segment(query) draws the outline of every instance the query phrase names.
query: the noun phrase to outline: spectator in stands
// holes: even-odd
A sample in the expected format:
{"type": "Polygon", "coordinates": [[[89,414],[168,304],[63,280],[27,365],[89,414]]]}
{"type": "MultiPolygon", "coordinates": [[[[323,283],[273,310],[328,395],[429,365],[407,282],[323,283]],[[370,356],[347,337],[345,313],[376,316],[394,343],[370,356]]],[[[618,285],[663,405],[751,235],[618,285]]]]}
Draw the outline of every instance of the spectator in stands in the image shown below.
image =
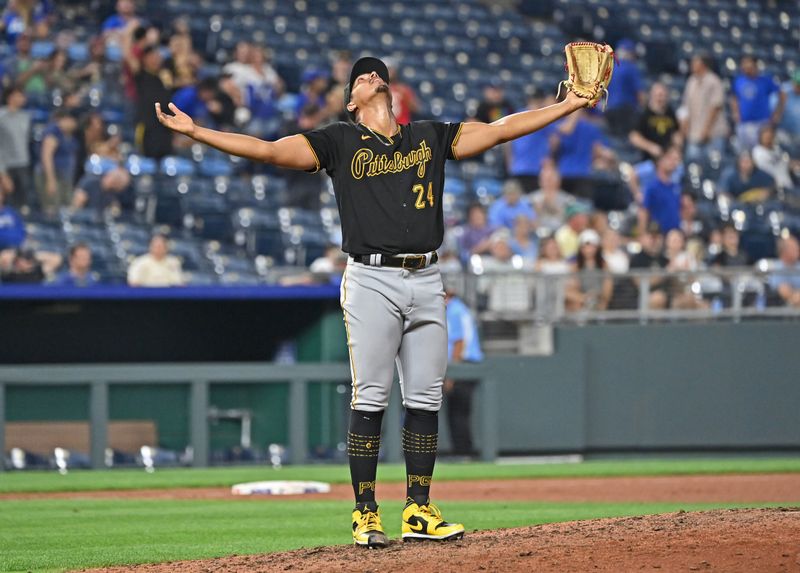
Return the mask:
{"type": "Polygon", "coordinates": [[[168,242],[166,236],[157,233],[151,240],[148,254],[136,258],[131,264],[128,270],[128,285],[138,287],[160,287],[179,286],[183,284],[182,269],[180,261],[177,257],[168,254],[168,242]]]}
{"type": "MultiPolygon", "coordinates": [[[[630,270],[651,270],[655,271],[665,269],[670,262],[662,252],[663,238],[658,223],[652,222],[647,226],[646,230],[640,237],[641,251],[630,258],[630,270]]],[[[665,309],[669,304],[669,285],[664,276],[652,276],[648,278],[649,294],[648,304],[650,309],[665,309]]],[[[638,295],[636,289],[631,293],[626,292],[624,299],[625,307],[636,308],[638,304],[638,295]]],[[[633,281],[636,288],[641,288],[642,280],[638,278],[633,281]]]]}
{"type": "Polygon", "coordinates": [[[531,266],[535,263],[538,257],[538,241],[534,229],[532,220],[527,216],[523,214],[518,214],[515,219],[512,230],[512,235],[510,240],[510,244],[513,254],[521,257],[526,265],[531,266]]]}
{"type": "Polygon", "coordinates": [[[411,122],[414,116],[419,110],[419,104],[414,89],[409,85],[400,79],[396,62],[390,60],[386,62],[389,73],[390,83],[390,90],[392,97],[392,109],[397,121],[401,125],[405,125],[411,122]]]}
{"type": "Polygon", "coordinates": [[[15,248],[19,248],[24,242],[26,235],[26,231],[23,219],[20,214],[15,208],[5,205],[4,195],[0,192],[0,251],[15,248]]]}
{"type": "Polygon", "coordinates": [[[724,109],[725,101],[725,91],[719,76],[712,70],[710,57],[706,54],[696,54],[691,61],[691,73],[685,88],[680,116],[682,134],[687,143],[686,156],[688,161],[700,161],[712,151],[721,152],[725,149],[728,128],[724,109]]]}
{"type": "Polygon", "coordinates": [[[585,110],[582,109],[555,123],[555,129],[551,132],[550,141],[551,148],[558,159],[558,168],[562,178],[562,183],[564,190],[580,198],[593,199],[595,180],[593,172],[593,163],[597,162],[606,164],[615,162],[615,157],[613,151],[609,149],[607,137],[598,126],[586,119],[585,110]]]}
{"type": "Polygon", "coordinates": [[[194,85],[196,82],[198,72],[202,64],[202,60],[198,54],[194,51],[192,44],[192,39],[190,33],[177,33],[170,36],[169,42],[170,56],[164,61],[164,68],[170,72],[172,85],[175,90],[194,85]]]}
{"type": "Polygon", "coordinates": [[[153,112],[155,103],[159,102],[163,108],[171,101],[171,95],[170,86],[164,84],[161,77],[163,69],[163,59],[157,47],[151,45],[144,49],[142,56],[141,69],[136,75],[136,82],[137,104],[136,110],[137,132],[137,141],[143,156],[160,159],[173,153],[172,133],[160,123],[153,112]]]}
{"type": "Polygon", "coordinates": [[[557,230],[554,236],[562,256],[567,259],[571,259],[577,254],[579,245],[579,235],[588,228],[590,208],[584,202],[574,200],[567,206],[565,211],[566,217],[566,223],[557,230]]]}
{"type": "Polygon", "coordinates": [[[245,41],[240,41],[236,44],[233,60],[224,66],[223,71],[230,75],[243,92],[249,88],[257,89],[265,87],[280,93],[283,83],[280,77],[268,61],[266,57],[266,48],[262,46],[257,46],[245,41]]]}
{"type": "Polygon", "coordinates": [[[679,184],[674,181],[672,177],[681,160],[680,150],[673,146],[659,159],[656,165],[656,178],[644,190],[643,202],[639,209],[639,228],[642,233],[651,221],[657,222],[661,230],[665,232],[680,227],[680,204],[681,188],[679,184]]]}
{"type": "Polygon", "coordinates": [[[774,178],[760,169],[756,168],[750,152],[746,150],[738,154],[736,166],[731,168],[722,175],[719,186],[721,191],[729,194],[745,202],[761,202],[768,198],[775,187],[774,178]]]}
{"type": "Polygon", "coordinates": [[[95,154],[101,157],[118,161],[122,160],[119,148],[121,141],[120,135],[110,136],[105,122],[100,112],[91,112],[82,119],[78,141],[78,149],[76,165],[76,183],[84,176],[85,163],[90,156],[95,154]]]}
{"type": "Polygon", "coordinates": [[[44,73],[46,85],[48,91],[59,90],[63,93],[68,92],[75,92],[79,85],[77,80],[75,71],[70,69],[70,64],[68,55],[65,49],[55,49],[46,60],[47,66],[44,73]]]}
{"type": "Polygon", "coordinates": [[[648,103],[646,107],[639,117],[638,122],[629,136],[630,143],[644,153],[646,158],[655,161],[662,155],[667,148],[674,144],[681,145],[681,137],[677,118],[669,103],[669,96],[667,88],[661,82],[655,82],[650,89],[648,103]]]}
{"type": "Polygon", "coordinates": [[[542,166],[539,176],[540,188],[531,195],[531,202],[537,217],[539,228],[554,233],[564,224],[567,205],[574,199],[561,189],[561,178],[555,163],[547,160],[542,166]]]}
{"type": "Polygon", "coordinates": [[[302,76],[302,86],[296,102],[295,111],[297,115],[309,104],[316,105],[320,111],[317,118],[317,124],[321,122],[328,116],[327,97],[327,90],[329,79],[329,74],[326,70],[312,68],[305,71],[302,76]]]}
{"type": "Polygon", "coordinates": [[[146,27],[139,25],[138,20],[134,20],[127,25],[122,36],[123,74],[124,79],[125,93],[129,100],[133,101],[137,101],[137,75],[141,71],[143,54],[146,48],[151,45],[155,45],[154,39],[146,27]]]}
{"type": "Polygon", "coordinates": [[[49,31],[46,12],[41,2],[33,0],[9,0],[0,18],[0,28],[4,33],[8,44],[13,45],[19,36],[26,34],[39,38],[47,38],[49,31]]]}
{"type": "Polygon", "coordinates": [[[40,164],[37,168],[37,188],[40,206],[47,214],[52,215],[60,207],[67,205],[71,203],[78,148],[78,143],[75,135],[78,125],[75,117],[65,110],[58,110],[54,113],[52,123],[44,130],[40,156],[40,164]]]}
{"type": "Polygon", "coordinates": [[[752,153],[755,166],[769,175],[773,178],[778,189],[787,190],[792,189],[794,185],[790,171],[792,164],[788,154],[776,140],[774,127],[768,124],[763,126],[759,132],[758,144],[754,147],[752,153]]]}
{"type": "Polygon", "coordinates": [[[613,81],[614,89],[609,91],[608,101],[605,113],[609,129],[612,134],[620,136],[627,136],[635,126],[640,106],[646,99],[643,86],[642,73],[637,64],[636,60],[635,43],[629,39],[623,39],[618,42],[615,53],[618,61],[613,74],[613,81]]]}
{"type": "Polygon", "coordinates": [[[186,86],[179,90],[173,95],[172,100],[178,107],[195,117],[202,123],[214,128],[223,130],[233,128],[235,121],[235,104],[229,96],[220,90],[218,81],[213,78],[205,78],[195,85],[186,86]]]}
{"type": "Polygon", "coordinates": [[[119,213],[125,210],[130,210],[133,206],[133,199],[131,195],[131,176],[127,169],[120,166],[101,175],[87,174],[79,181],[75,189],[71,207],[78,209],[92,209],[102,212],[110,209],[114,213],[119,213]]]}
{"type": "MultiPolygon", "coordinates": [[[[681,273],[697,270],[698,266],[697,258],[686,247],[686,239],[681,229],[672,229],[666,234],[664,255],[668,261],[666,269],[672,273],[681,273]]],[[[668,293],[670,300],[671,308],[685,310],[702,308],[707,305],[691,291],[691,279],[685,276],[674,276],[669,279],[668,293]]]]}
{"type": "Polygon", "coordinates": [[[26,209],[31,206],[32,190],[31,162],[29,149],[31,133],[31,113],[24,109],[27,99],[21,88],[14,86],[4,93],[4,105],[0,110],[0,173],[5,175],[5,184],[0,184],[9,199],[9,203],[20,209],[26,209]]]}
{"type": "Polygon", "coordinates": [[[786,97],[775,80],[767,74],[759,74],[756,59],[751,55],[744,55],[740,61],[740,73],[733,79],[730,106],[733,121],[736,127],[736,134],[739,151],[752,149],[757,144],[759,131],[767,122],[777,125],[782,118],[786,97]],[[773,113],[771,111],[770,99],[774,94],[778,94],[778,102],[773,113]]]}
{"type": "Polygon", "coordinates": [[[585,310],[605,310],[612,296],[613,286],[612,279],[605,273],[606,267],[598,233],[592,229],[585,229],[579,237],[579,248],[575,263],[572,269],[576,274],[567,281],[565,292],[565,306],[567,311],[574,312],[585,310]]]}
{"type": "Polygon", "coordinates": [[[722,236],[722,250],[710,260],[710,265],[716,267],[743,267],[751,264],[747,253],[740,250],[740,235],[737,229],[731,223],[724,225],[721,232],[722,236]]]}
{"type": "MultiPolygon", "coordinates": [[[[511,141],[505,148],[506,152],[507,172],[521,183],[526,193],[531,192],[545,185],[540,179],[541,173],[544,169],[546,164],[551,163],[549,143],[550,136],[555,127],[551,124],[533,133],[511,141]]],[[[528,99],[527,110],[533,110],[550,105],[552,98],[541,98],[533,92],[528,99]]]]}
{"type": "Polygon", "coordinates": [[[98,282],[91,270],[92,264],[92,253],[90,247],[84,243],[78,243],[69,248],[68,264],[68,268],[58,275],[54,280],[52,284],[56,286],[85,287],[95,286],[98,282]]]}
{"type": "Polygon", "coordinates": [[[352,61],[350,53],[345,50],[337,52],[332,64],[332,81],[327,95],[329,109],[335,112],[334,119],[340,121],[349,121],[349,118],[344,109],[343,95],[345,86],[348,84],[350,72],[352,68],[352,61]]]}
{"type": "Polygon", "coordinates": [[[788,305],[794,307],[800,307],[800,244],[796,237],[790,235],[780,239],[778,246],[779,259],[774,266],[775,273],[770,276],[769,285],[772,290],[777,293],[781,300],[788,305]]]}
{"type": "Polygon", "coordinates": [[[534,266],[534,270],[539,273],[548,274],[567,274],[570,270],[570,265],[564,258],[561,252],[557,240],[552,236],[548,236],[541,239],[538,259],[534,266]]]}
{"type": "Polygon", "coordinates": [[[510,102],[506,99],[502,82],[498,79],[494,79],[489,84],[485,86],[483,93],[483,99],[480,101],[475,114],[475,119],[480,122],[491,123],[514,112],[513,107],[510,102]]]}
{"type": "Polygon", "coordinates": [[[509,179],[504,183],[502,197],[495,200],[490,207],[488,213],[488,218],[489,226],[496,229],[504,227],[510,230],[515,225],[515,219],[519,216],[525,216],[532,224],[536,219],[536,214],[528,202],[523,196],[523,189],[520,183],[514,179],[509,179]]]}
{"type": "Polygon", "coordinates": [[[40,96],[45,94],[46,90],[45,72],[48,66],[46,61],[33,58],[31,54],[32,42],[31,36],[27,33],[19,35],[16,41],[16,55],[11,61],[13,67],[8,70],[12,78],[14,84],[22,86],[26,94],[40,96]]]}
{"type": "Polygon", "coordinates": [[[40,284],[45,280],[45,275],[41,264],[32,250],[27,250],[17,249],[10,258],[7,268],[0,269],[0,283],[9,284],[40,284]]]}
{"type": "Polygon", "coordinates": [[[462,260],[466,262],[472,255],[489,253],[490,245],[490,239],[494,230],[488,223],[485,208],[479,204],[474,204],[469,207],[467,215],[467,223],[465,226],[459,244],[462,260]]]}
{"type": "Polygon", "coordinates": [[[108,17],[103,23],[101,27],[102,33],[111,41],[117,41],[119,36],[127,26],[137,19],[136,12],[136,7],[135,0],[117,0],[116,5],[116,13],[108,17]]]}
{"type": "Polygon", "coordinates": [[[628,272],[630,263],[628,255],[621,245],[621,238],[619,233],[613,229],[607,227],[602,234],[602,252],[605,263],[605,268],[610,272],[614,274],[623,274],[628,272]]]}
{"type": "Polygon", "coordinates": [[[784,112],[781,121],[780,128],[788,135],[790,139],[796,143],[800,140],[800,68],[793,73],[792,81],[783,87],[782,91],[784,95],[785,100],[784,112]]]}
{"type": "MultiPolygon", "coordinates": [[[[454,289],[447,287],[446,292],[446,315],[448,338],[448,364],[469,363],[478,363],[483,361],[483,353],[481,349],[477,325],[470,309],[457,295],[454,289]]],[[[471,427],[472,397],[474,390],[474,382],[449,378],[444,381],[443,389],[447,405],[449,427],[452,445],[452,454],[459,456],[472,456],[474,452],[471,427]]]]}

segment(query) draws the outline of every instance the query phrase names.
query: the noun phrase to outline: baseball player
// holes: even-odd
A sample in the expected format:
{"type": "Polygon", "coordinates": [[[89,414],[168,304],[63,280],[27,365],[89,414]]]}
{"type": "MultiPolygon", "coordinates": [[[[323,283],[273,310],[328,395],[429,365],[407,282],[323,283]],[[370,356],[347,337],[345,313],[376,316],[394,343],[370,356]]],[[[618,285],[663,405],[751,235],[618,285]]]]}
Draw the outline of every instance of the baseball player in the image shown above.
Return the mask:
{"type": "Polygon", "coordinates": [[[215,131],[195,125],[191,118],[170,102],[171,116],[156,103],[157,118],[167,127],[224,152],[284,168],[316,172],[323,168],[332,179],[342,225],[343,250],[350,255],[340,290],[352,376],[352,395],[348,439],[348,456],[356,505],[351,517],[354,544],[374,548],[387,546],[375,496],[376,475],[383,413],[388,403],[396,363],[405,411],[402,441],[406,462],[407,503],[402,513],[402,539],[445,540],[463,537],[464,525],[447,522],[429,497],[437,450],[438,420],[448,352],[445,312],[445,297],[436,254],[444,233],[442,202],[445,161],[463,159],[538,130],[590,103],[570,90],[562,103],[509,115],[492,123],[446,123],[423,120],[400,125],[393,114],[387,66],[377,58],[365,57],[354,63],[343,97],[349,120],[271,142],[243,135],[215,131]]]}

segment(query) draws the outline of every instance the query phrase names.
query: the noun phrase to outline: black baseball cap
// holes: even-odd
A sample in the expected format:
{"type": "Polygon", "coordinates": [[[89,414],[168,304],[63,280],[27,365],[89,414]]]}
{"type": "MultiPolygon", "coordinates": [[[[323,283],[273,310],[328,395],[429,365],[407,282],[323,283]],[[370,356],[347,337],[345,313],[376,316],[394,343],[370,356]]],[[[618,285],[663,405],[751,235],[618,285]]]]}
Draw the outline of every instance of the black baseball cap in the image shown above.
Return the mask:
{"type": "Polygon", "coordinates": [[[346,106],[350,101],[350,94],[353,83],[358,76],[367,73],[376,72],[381,79],[388,84],[390,82],[388,69],[385,63],[380,59],[373,57],[363,57],[356,61],[352,68],[349,81],[344,90],[344,101],[345,111],[350,119],[355,123],[355,113],[348,110],[346,106]]]}

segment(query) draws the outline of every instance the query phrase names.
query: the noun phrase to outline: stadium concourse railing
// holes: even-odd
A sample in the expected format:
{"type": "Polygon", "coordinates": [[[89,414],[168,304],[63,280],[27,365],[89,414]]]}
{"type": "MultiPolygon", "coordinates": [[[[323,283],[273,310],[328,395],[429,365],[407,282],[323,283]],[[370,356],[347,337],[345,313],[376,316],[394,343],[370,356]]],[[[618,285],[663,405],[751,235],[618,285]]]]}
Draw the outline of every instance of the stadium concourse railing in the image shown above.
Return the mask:
{"type": "MultiPolygon", "coordinates": [[[[5,443],[6,388],[10,386],[28,385],[49,386],[89,386],[90,459],[93,468],[104,468],[109,419],[109,387],[121,384],[166,384],[185,383],[190,386],[189,433],[193,452],[192,465],[205,468],[209,461],[209,416],[213,413],[209,401],[209,389],[212,384],[289,384],[288,409],[288,430],[289,462],[298,464],[308,460],[307,429],[307,392],[310,381],[337,383],[350,380],[349,364],[343,363],[313,363],[291,364],[261,363],[195,363],[191,364],[124,364],[92,365],[0,366],[0,445],[5,443]]],[[[489,462],[497,457],[498,445],[497,393],[491,370],[479,364],[452,365],[447,373],[459,380],[477,381],[480,397],[476,401],[479,418],[481,439],[480,448],[481,458],[489,462]]],[[[387,414],[387,428],[398,428],[397,432],[387,431],[384,440],[386,461],[400,462],[402,458],[400,439],[401,412],[399,392],[395,389],[387,414]]],[[[4,462],[0,455],[0,471],[4,462]]]]}

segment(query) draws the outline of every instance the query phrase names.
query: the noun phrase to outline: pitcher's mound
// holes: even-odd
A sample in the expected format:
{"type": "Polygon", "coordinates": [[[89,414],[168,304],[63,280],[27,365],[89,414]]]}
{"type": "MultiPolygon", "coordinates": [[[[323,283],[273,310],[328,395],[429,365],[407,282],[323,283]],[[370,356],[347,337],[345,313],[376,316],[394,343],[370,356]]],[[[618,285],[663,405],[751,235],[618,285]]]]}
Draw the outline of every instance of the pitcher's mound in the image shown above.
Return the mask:
{"type": "Polygon", "coordinates": [[[492,572],[681,571],[800,571],[800,508],[785,509],[723,510],[551,524],[513,529],[469,533],[461,542],[404,544],[394,540],[385,550],[371,550],[350,546],[326,547],[263,555],[241,556],[208,560],[125,567],[106,570],[121,572],[256,572],[384,573],[413,571],[452,572],[492,572]]]}

